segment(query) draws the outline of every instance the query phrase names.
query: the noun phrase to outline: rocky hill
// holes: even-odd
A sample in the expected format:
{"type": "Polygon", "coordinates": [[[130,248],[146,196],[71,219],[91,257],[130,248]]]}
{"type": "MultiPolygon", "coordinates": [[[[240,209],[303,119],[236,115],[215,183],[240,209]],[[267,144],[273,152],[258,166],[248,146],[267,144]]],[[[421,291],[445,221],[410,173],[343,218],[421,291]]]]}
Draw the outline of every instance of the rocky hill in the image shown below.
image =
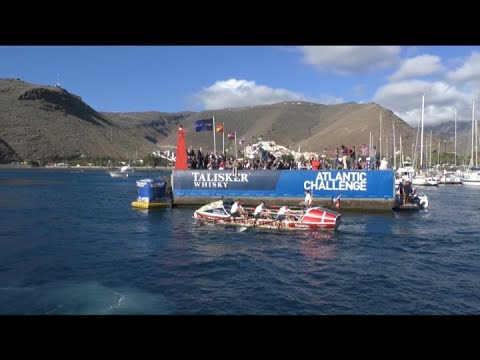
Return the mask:
{"type": "MultiPolygon", "coordinates": [[[[16,79],[0,79],[0,163],[25,160],[70,159],[82,156],[96,157],[100,156],[126,160],[143,157],[155,151],[175,148],[177,140],[176,130],[181,123],[185,131],[187,146],[200,147],[213,151],[213,132],[195,133],[194,120],[213,117],[217,123],[225,123],[225,148],[234,150],[234,143],[227,139],[226,133],[237,131],[237,140],[245,138],[246,144],[256,142],[259,137],[284,145],[296,150],[321,152],[324,148],[332,149],[342,144],[359,146],[369,142],[370,133],[378,146],[380,116],[382,117],[383,131],[382,141],[383,153],[393,148],[392,124],[395,124],[396,137],[402,136],[404,150],[408,151],[415,141],[416,131],[391,111],[373,103],[363,104],[349,103],[334,105],[324,105],[306,102],[284,102],[272,105],[225,109],[212,111],[167,113],[157,112],[125,113],[100,113],[94,110],[79,97],[58,86],[35,85],[16,79]]],[[[217,152],[222,150],[222,134],[216,134],[217,152]]],[[[434,144],[440,138],[434,136],[434,144]]]]}

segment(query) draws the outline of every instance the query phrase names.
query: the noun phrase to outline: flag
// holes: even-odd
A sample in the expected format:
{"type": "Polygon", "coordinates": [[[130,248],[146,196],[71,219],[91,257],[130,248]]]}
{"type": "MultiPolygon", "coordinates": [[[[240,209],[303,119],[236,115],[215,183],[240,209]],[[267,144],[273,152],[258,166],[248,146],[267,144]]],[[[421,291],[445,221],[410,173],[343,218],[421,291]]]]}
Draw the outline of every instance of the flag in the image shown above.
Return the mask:
{"type": "Polygon", "coordinates": [[[217,125],[216,126],[216,132],[219,133],[223,133],[224,131],[224,124],[219,124],[217,125]]]}
{"type": "Polygon", "coordinates": [[[196,132],[213,131],[213,118],[208,118],[210,119],[206,119],[196,120],[195,123],[196,132]]]}
{"type": "Polygon", "coordinates": [[[332,204],[335,204],[336,208],[339,209],[340,209],[340,201],[341,195],[339,195],[335,198],[332,198],[332,204]]]}
{"type": "Polygon", "coordinates": [[[235,139],[235,132],[230,132],[229,134],[228,132],[227,138],[230,139],[235,139]]]}

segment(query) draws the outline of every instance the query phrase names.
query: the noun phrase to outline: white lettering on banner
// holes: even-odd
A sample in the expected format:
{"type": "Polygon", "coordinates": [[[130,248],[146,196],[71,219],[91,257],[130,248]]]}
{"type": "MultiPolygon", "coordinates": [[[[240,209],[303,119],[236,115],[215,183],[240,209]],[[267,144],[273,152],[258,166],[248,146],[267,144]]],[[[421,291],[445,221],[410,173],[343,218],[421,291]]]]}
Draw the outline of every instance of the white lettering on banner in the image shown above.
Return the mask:
{"type": "Polygon", "coordinates": [[[209,188],[226,188],[228,184],[228,182],[194,182],[194,186],[196,187],[209,188]]]}
{"type": "Polygon", "coordinates": [[[333,177],[331,172],[319,172],[315,180],[316,181],[304,181],[304,189],[309,190],[320,190],[343,191],[351,190],[358,191],[366,191],[367,180],[367,176],[366,172],[339,172],[333,177]]]}
{"type": "Polygon", "coordinates": [[[192,172],[194,187],[209,188],[227,188],[229,182],[249,182],[248,178],[248,174],[239,174],[236,176],[230,173],[206,173],[192,172]]]}

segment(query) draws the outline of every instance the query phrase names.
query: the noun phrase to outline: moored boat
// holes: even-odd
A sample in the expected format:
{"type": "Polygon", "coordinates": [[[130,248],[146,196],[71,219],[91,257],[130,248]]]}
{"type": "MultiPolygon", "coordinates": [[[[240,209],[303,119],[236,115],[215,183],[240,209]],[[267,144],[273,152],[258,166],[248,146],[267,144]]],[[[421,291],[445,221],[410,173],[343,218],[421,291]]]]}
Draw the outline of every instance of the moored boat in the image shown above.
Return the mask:
{"type": "Polygon", "coordinates": [[[111,170],[107,171],[111,177],[118,177],[125,178],[129,176],[129,174],[133,174],[134,172],[134,168],[129,165],[125,165],[120,168],[120,170],[111,170]]]}
{"type": "Polygon", "coordinates": [[[406,211],[422,210],[427,209],[429,205],[428,199],[427,195],[422,193],[418,194],[415,193],[411,200],[407,201],[404,203],[403,199],[400,194],[396,194],[396,201],[395,205],[392,209],[395,211],[401,211],[408,210],[406,211]]]}
{"type": "Polygon", "coordinates": [[[445,172],[438,182],[440,184],[457,184],[461,185],[462,183],[462,179],[453,172],[445,172]]]}
{"type": "Polygon", "coordinates": [[[478,168],[472,168],[466,171],[465,171],[461,177],[461,180],[464,185],[467,185],[480,186],[480,169],[478,168]]]}
{"type": "MultiPolygon", "coordinates": [[[[236,217],[235,218],[230,215],[230,209],[233,204],[232,200],[219,200],[200,207],[194,213],[192,218],[202,221],[217,224],[233,225],[247,228],[252,227],[256,227],[270,229],[293,230],[337,230],[340,224],[341,218],[341,214],[332,210],[321,207],[314,207],[303,210],[289,210],[290,218],[287,217],[283,220],[276,220],[274,215],[273,219],[261,218],[255,219],[250,212],[248,216],[236,217]]],[[[272,213],[276,211],[267,208],[267,212],[272,213]]]]}

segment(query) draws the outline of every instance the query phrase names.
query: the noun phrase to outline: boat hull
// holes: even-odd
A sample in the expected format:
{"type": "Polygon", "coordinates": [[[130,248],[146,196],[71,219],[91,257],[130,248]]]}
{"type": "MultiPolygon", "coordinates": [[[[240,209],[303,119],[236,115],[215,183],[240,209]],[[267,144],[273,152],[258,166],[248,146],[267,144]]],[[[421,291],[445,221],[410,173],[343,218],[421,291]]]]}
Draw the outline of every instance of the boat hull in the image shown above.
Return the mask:
{"type": "Polygon", "coordinates": [[[318,207],[308,209],[306,212],[299,212],[302,214],[297,214],[298,220],[281,220],[260,218],[256,219],[251,216],[239,217],[233,218],[224,208],[221,201],[204,206],[193,213],[193,218],[197,220],[210,223],[246,227],[255,227],[267,229],[284,230],[338,230],[341,220],[341,214],[334,211],[318,207]]]}
{"type": "Polygon", "coordinates": [[[424,210],[428,208],[429,204],[428,198],[426,195],[422,193],[422,194],[415,195],[411,202],[404,204],[403,201],[402,197],[399,195],[396,196],[396,203],[394,207],[391,208],[395,211],[409,211],[424,210]]]}
{"type": "Polygon", "coordinates": [[[111,171],[110,173],[109,171],[109,175],[112,177],[117,178],[126,178],[130,175],[128,173],[124,172],[116,171],[118,172],[111,171]]]}
{"type": "Polygon", "coordinates": [[[407,204],[403,205],[403,204],[401,205],[397,205],[391,209],[395,210],[393,211],[416,211],[420,210],[420,207],[416,204],[407,204]]]}
{"type": "Polygon", "coordinates": [[[480,179],[476,180],[467,179],[463,178],[462,181],[463,185],[476,186],[480,186],[480,179]]]}

